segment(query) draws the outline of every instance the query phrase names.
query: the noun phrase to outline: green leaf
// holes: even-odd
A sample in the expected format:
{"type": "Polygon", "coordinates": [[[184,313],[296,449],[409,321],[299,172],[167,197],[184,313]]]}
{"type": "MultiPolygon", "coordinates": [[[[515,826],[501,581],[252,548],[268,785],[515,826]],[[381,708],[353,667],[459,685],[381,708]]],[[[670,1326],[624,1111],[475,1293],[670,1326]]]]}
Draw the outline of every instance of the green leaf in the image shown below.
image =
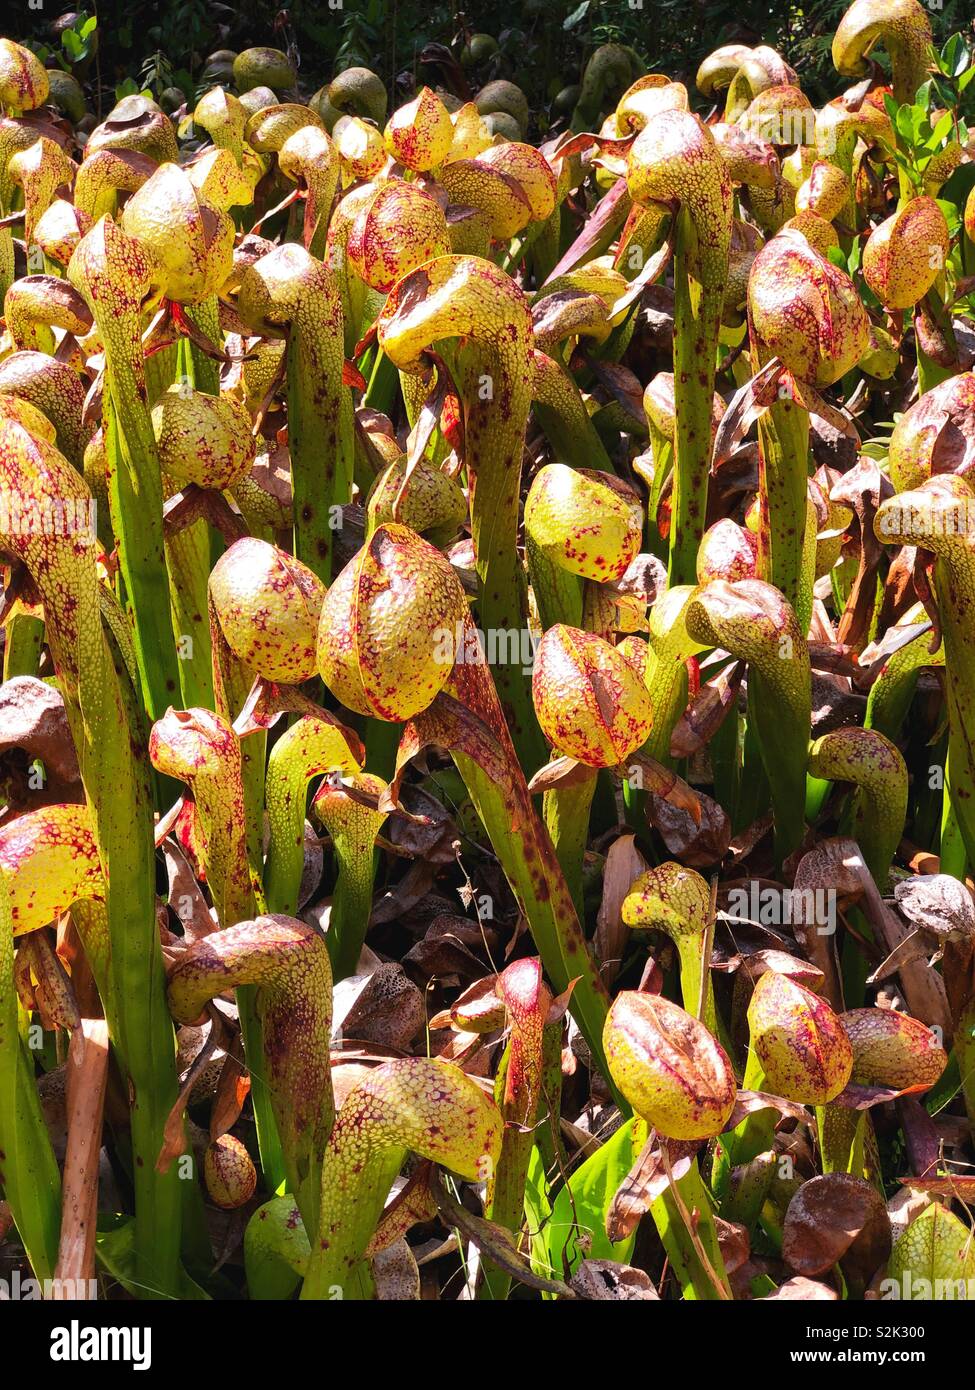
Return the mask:
{"type": "Polygon", "coordinates": [[[936,150],[953,131],[954,123],[953,114],[947,111],[938,122],[926,143],[928,149],[936,150]]]}
{"type": "Polygon", "coordinates": [[[915,146],[923,142],[925,136],[930,129],[925,108],[916,104],[911,107],[911,126],[912,142],[915,146]]]}
{"type": "Polygon", "coordinates": [[[948,226],[950,238],[954,238],[959,232],[962,222],[962,215],[960,209],[953,203],[940,197],[936,200],[944,215],[948,226]]]}
{"type": "Polygon", "coordinates": [[[900,143],[907,148],[911,148],[915,142],[916,122],[924,117],[923,109],[908,105],[903,105],[898,110],[896,116],[896,128],[900,143]]]}
{"type": "Polygon", "coordinates": [[[939,59],[939,66],[943,72],[952,76],[954,64],[961,38],[960,33],[954,33],[947,41],[941,51],[939,59]]]}
{"type": "MultiPolygon", "coordinates": [[[[566,1270],[573,1273],[583,1259],[592,1258],[627,1262],[632,1254],[635,1235],[615,1245],[608,1240],[605,1228],[606,1211],[631,1168],[638,1152],[633,1133],[634,1120],[629,1120],[574,1172],[551,1205],[551,1216],[541,1235],[544,1255],[534,1254],[533,1264],[537,1272],[565,1278],[566,1270]]],[[[537,1189],[545,1181],[537,1151],[533,1151],[527,1183],[537,1189]]]]}
{"type": "Polygon", "coordinates": [[[966,71],[971,60],[972,55],[970,47],[965,41],[961,33],[955,33],[948,39],[941,52],[941,65],[944,72],[951,77],[957,78],[966,71]]]}
{"type": "Polygon", "coordinates": [[[972,188],[975,184],[975,164],[970,163],[959,166],[944,185],[941,191],[941,201],[951,204],[955,208],[963,207],[972,188]]]}
{"type": "Polygon", "coordinates": [[[860,239],[856,237],[852,239],[852,243],[846,268],[849,275],[853,276],[860,267],[862,259],[862,252],[863,244],[860,239]]]}
{"type": "MultiPolygon", "coordinates": [[[[136,1271],[135,1220],[100,1216],[96,1240],[96,1255],[98,1262],[132,1297],[140,1299],[156,1299],[164,1296],[161,1291],[140,1281],[136,1271]]],[[[210,1295],[191,1278],[181,1265],[179,1273],[178,1297],[179,1301],[209,1301],[210,1295]]]]}

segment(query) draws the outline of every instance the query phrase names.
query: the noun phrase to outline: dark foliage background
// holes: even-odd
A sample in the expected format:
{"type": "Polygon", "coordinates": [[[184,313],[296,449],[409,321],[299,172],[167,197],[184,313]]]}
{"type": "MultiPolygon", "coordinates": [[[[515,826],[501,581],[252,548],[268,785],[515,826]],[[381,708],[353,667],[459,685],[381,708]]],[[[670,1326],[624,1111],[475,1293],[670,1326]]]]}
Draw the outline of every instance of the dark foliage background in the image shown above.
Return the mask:
{"type": "MultiPolygon", "coordinates": [[[[501,75],[522,85],[534,107],[543,107],[562,87],[577,81],[588,56],[601,43],[616,41],[632,45],[652,68],[674,76],[692,76],[701,57],[725,41],[765,42],[781,50],[801,70],[803,85],[813,101],[836,94],[836,77],[830,61],[831,36],[850,0],[584,0],[568,5],[543,0],[470,0],[462,7],[430,0],[297,0],[284,10],[266,0],[246,0],[234,6],[208,0],[182,0],[165,6],[156,0],[89,0],[70,27],[79,35],[85,16],[97,15],[98,50],[78,57],[77,44],[57,33],[58,16],[73,13],[46,0],[39,11],[18,0],[19,22],[8,8],[4,29],[72,62],[75,72],[108,91],[130,80],[158,90],[176,84],[192,99],[200,83],[207,56],[216,49],[239,50],[257,43],[289,49],[300,64],[301,85],[310,92],[339,69],[356,64],[372,67],[391,85],[407,92],[418,79],[430,80],[418,56],[430,41],[462,47],[464,34],[487,32],[499,41],[499,51],[470,74],[476,83],[501,75]]],[[[929,0],[930,12],[938,40],[959,29],[973,29],[974,0],[929,0]]]]}

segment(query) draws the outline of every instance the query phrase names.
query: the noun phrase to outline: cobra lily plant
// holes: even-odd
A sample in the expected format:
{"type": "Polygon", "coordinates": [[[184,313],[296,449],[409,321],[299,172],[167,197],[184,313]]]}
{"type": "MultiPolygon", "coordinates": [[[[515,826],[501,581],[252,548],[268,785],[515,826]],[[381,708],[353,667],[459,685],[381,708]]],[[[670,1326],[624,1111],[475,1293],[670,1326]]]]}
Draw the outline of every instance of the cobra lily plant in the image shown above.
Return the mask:
{"type": "Polygon", "coordinates": [[[591,54],[576,89],[539,112],[507,76],[508,47],[469,32],[418,54],[413,91],[354,66],[307,92],[292,48],[214,55],[192,102],[129,94],[105,112],[98,72],[65,73],[25,43],[0,39],[0,1190],[0,1259],[8,1267],[114,1299],[490,1301],[852,1299],[975,1276],[970,1212],[975,1018],[975,51],[963,34],[936,49],[931,12],[919,0],[855,0],[830,35],[834,90],[808,80],[807,52],[723,43],[690,75],[653,72],[653,53],[610,42],[591,54]]]}

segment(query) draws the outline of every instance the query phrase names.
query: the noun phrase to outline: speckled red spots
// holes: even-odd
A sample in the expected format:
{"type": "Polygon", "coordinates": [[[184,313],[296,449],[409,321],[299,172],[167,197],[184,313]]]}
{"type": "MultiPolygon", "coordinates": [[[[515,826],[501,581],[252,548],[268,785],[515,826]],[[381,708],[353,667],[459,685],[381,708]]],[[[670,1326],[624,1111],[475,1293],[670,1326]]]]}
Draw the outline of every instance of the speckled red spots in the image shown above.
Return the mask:
{"type": "Polygon", "coordinates": [[[492,237],[507,241],[533,222],[542,222],[552,214],[556,199],[556,181],[554,172],[543,154],[533,147],[519,142],[508,142],[490,146],[474,157],[460,159],[446,165],[439,175],[452,203],[476,208],[487,221],[492,237]]]}
{"type": "Polygon", "coordinates": [[[0,104],[13,115],[37,109],[46,102],[49,92],[49,80],[42,63],[32,51],[3,37],[0,41],[0,104]]]}
{"type": "Polygon", "coordinates": [[[863,250],[863,272],[868,285],[889,310],[909,309],[920,301],[936,281],[946,265],[950,238],[944,214],[936,201],[929,197],[918,197],[907,203],[873,231],[863,250]]]}
{"type": "Polygon", "coordinates": [[[854,1059],[851,1080],[856,1084],[896,1089],[927,1088],[935,1084],[947,1065],[947,1055],[934,1032],[912,1016],[889,1009],[874,1007],[851,1010],[839,1015],[840,1022],[850,1040],[854,1059]]]}
{"type": "Polygon", "coordinates": [[[948,473],[969,477],[975,470],[975,374],[967,372],[953,376],[931,388],[897,421],[890,439],[889,466],[891,480],[898,492],[915,488],[931,476],[948,473]]]}
{"type": "Polygon", "coordinates": [[[724,518],[709,528],[703,536],[697,559],[697,576],[700,583],[705,584],[713,580],[720,579],[732,582],[742,579],[750,579],[756,576],[757,555],[758,545],[755,535],[729,518],[724,518]]]}
{"type": "Polygon", "coordinates": [[[850,277],[817,252],[800,232],[787,228],[771,240],[756,257],[749,280],[749,309],[754,333],[769,355],[778,355],[797,378],[818,387],[832,385],[859,361],[868,344],[868,318],[850,277]]]}
{"type": "Polygon", "coordinates": [[[297,130],[284,141],[278,152],[278,167],[285,176],[303,185],[307,193],[304,223],[304,244],[314,255],[320,255],[325,244],[327,225],[340,171],[340,159],[327,133],[315,125],[309,124],[297,130]]]}
{"type": "Polygon", "coordinates": [[[854,0],[842,18],[833,38],[832,57],[838,71],[849,76],[860,76],[868,70],[868,56],[877,45],[885,46],[892,60],[894,96],[898,104],[911,102],[926,73],[932,36],[930,20],[920,0],[854,0]]]}
{"type": "Polygon", "coordinates": [[[153,407],[151,415],[162,467],[177,486],[194,483],[203,488],[228,489],[248,473],[254,461],[256,446],[249,415],[243,405],[233,397],[211,395],[182,386],[171,386],[153,407]]]}
{"type": "Polygon", "coordinates": [[[800,1103],[822,1105],[834,1099],[845,1087],[850,1079],[853,1065],[853,1048],[840,1020],[825,1001],[804,986],[772,969],[761,976],[755,987],[748,1011],[751,1044],[765,1072],[767,1089],[772,1093],[800,1103]]]}
{"type": "Polygon", "coordinates": [[[161,267],[166,297],[180,303],[197,303],[216,292],[228,277],[232,267],[234,225],[228,214],[204,202],[185,171],[175,164],[162,165],[128,200],[122,218],[123,229],[153,251],[161,267]]]}
{"type": "Polygon", "coordinates": [[[388,291],[398,279],[431,259],[449,252],[450,243],[446,220],[440,204],[424,189],[414,183],[391,180],[379,187],[370,203],[360,210],[349,232],[347,250],[351,266],[365,283],[375,289],[388,291]]]}
{"type": "Polygon", "coordinates": [[[192,792],[199,852],[202,857],[220,925],[225,928],[253,912],[253,888],[246,850],[246,828],[240,742],[232,726],[222,716],[205,709],[170,710],[152,726],[149,743],[149,756],[155,768],[186,783],[192,792]]]}
{"type": "Polygon", "coordinates": [[[631,196],[638,203],[669,203],[676,200],[688,208],[699,240],[700,277],[708,288],[723,287],[726,279],[731,232],[732,187],[726,165],[709,130],[695,113],[679,110],[670,110],[655,114],[637,137],[629,153],[627,182],[631,196]]]}
{"type": "Polygon", "coordinates": [[[696,1015],[702,998],[702,984],[705,984],[703,1021],[713,1031],[717,1031],[713,992],[710,981],[702,981],[704,940],[711,918],[710,890],[706,881],[696,872],[673,861],[668,861],[638,876],[632,884],[623,902],[621,913],[623,922],[635,931],[665,930],[677,945],[681,966],[681,989],[684,1007],[696,1015]]]}
{"type": "Polygon", "coordinates": [[[15,936],[51,925],[79,899],[104,900],[105,881],[92,832],[88,811],[84,806],[71,804],[45,807],[17,817],[0,828],[0,870],[6,882],[9,895],[15,936]]]}
{"type": "Polygon", "coordinates": [[[836,781],[853,783],[858,789],[856,808],[855,833],[865,858],[882,891],[886,891],[890,865],[904,831],[908,797],[908,771],[902,755],[897,747],[875,729],[847,727],[832,731],[813,743],[810,750],[809,771],[812,776],[836,781]]]}
{"type": "Polygon", "coordinates": [[[424,172],[441,164],[449,152],[453,138],[453,128],[449,113],[440,98],[429,88],[424,86],[412,101],[397,109],[390,118],[385,131],[386,148],[397,161],[413,171],[424,172]]]}
{"type": "Polygon", "coordinates": [[[273,545],[251,536],[238,541],[221,556],[210,575],[209,592],[221,629],[233,653],[251,669],[272,681],[296,685],[307,679],[315,672],[315,651],[320,613],[325,592],[322,583],[304,564],[273,545]]]}
{"type": "Polygon", "coordinates": [[[303,863],[303,834],[306,788],[310,779],[321,774],[352,775],[358,771],[361,749],[350,747],[347,732],[323,712],[321,716],[303,715],[274,743],[268,762],[265,795],[269,834],[268,855],[264,881],[269,907],[274,911],[296,911],[303,863]]]}
{"type": "Polygon", "coordinates": [[[736,1096],[736,1083],[732,1066],[724,1050],[702,1023],[665,997],[626,991],[617,996],[606,1020],[604,1043],[611,1074],[636,1111],[666,1139],[705,1139],[721,1132],[731,1116],[736,1096]]]}
{"type": "Polygon", "coordinates": [[[257,1174],[254,1164],[242,1142],[231,1134],[224,1134],[209,1143],[204,1153],[203,1165],[204,1179],[208,1194],[215,1205],[226,1211],[244,1206],[251,1198],[256,1188],[257,1174]]]}
{"type": "Polygon", "coordinates": [[[556,750],[596,768],[619,765],[645,741],[651,729],[652,713],[648,691],[627,660],[608,642],[594,634],[557,624],[545,634],[535,656],[532,680],[533,697],[540,724],[556,750]]]}
{"type": "Polygon", "coordinates": [[[534,478],[525,503],[524,518],[527,535],[551,562],[597,584],[619,581],[637,554],[642,540],[643,507],[634,490],[611,475],[589,470],[578,470],[562,464],[551,464],[541,468],[534,478]]]}
{"type": "Polygon", "coordinates": [[[13,154],[8,162],[8,172],[11,179],[23,189],[25,212],[24,233],[28,247],[35,239],[37,223],[59,189],[68,189],[74,180],[76,166],[59,144],[45,136],[40,136],[34,144],[13,154]]]}
{"type": "Polygon", "coordinates": [[[504,1101],[506,1122],[529,1127],[533,1125],[542,1081],[542,1039],[548,1013],[553,1001],[551,993],[543,981],[541,961],[536,958],[520,960],[507,967],[497,978],[495,992],[504,1005],[511,1030],[509,1062],[505,1080],[504,1101]]]}
{"type": "Polygon", "coordinates": [[[441,553],[406,527],[390,524],[381,526],[336,579],[323,602],[318,643],[319,672],[335,695],[348,709],[394,721],[408,719],[427,707],[449,679],[468,608],[459,580],[441,553]]]}

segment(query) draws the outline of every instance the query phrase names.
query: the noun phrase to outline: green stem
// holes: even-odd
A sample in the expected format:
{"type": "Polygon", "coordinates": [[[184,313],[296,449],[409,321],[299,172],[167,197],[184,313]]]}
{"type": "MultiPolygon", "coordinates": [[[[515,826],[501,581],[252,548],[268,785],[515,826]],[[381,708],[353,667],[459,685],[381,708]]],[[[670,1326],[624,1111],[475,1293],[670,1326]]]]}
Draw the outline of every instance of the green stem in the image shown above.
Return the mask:
{"type": "Polygon", "coordinates": [[[549,443],[556,461],[579,467],[615,474],[616,470],[587,410],[576,382],[560,362],[536,350],[534,354],[535,368],[535,382],[533,392],[533,416],[549,443]]]}
{"type": "Polygon", "coordinates": [[[395,366],[385,354],[377,347],[376,355],[369,378],[366,392],[363,398],[363,405],[388,415],[395,403],[400,378],[395,366]]]}
{"type": "Polygon", "coordinates": [[[583,890],[583,863],[588,840],[590,812],[597,783],[597,777],[594,770],[592,776],[573,786],[546,791],[543,801],[543,818],[575,907],[580,923],[585,921],[583,890]]]}
{"type": "Polygon", "coordinates": [[[686,1299],[694,1301],[716,1301],[722,1297],[715,1285],[716,1277],[730,1300],[731,1291],[718,1241],[711,1199],[704,1185],[695,1158],[686,1174],[674,1182],[684,1206],[694,1222],[696,1234],[714,1275],[708,1272],[689,1234],[686,1223],[670,1186],[652,1205],[650,1209],[663,1245],[686,1299]]]}
{"type": "Polygon", "coordinates": [[[558,622],[577,629],[583,627],[583,604],[584,582],[579,576],[554,563],[535,542],[530,534],[526,534],[525,546],[531,584],[543,633],[558,622]]]}
{"type": "Polygon", "coordinates": [[[6,883],[0,878],[0,1180],[35,1277],[42,1280],[53,1277],[57,1262],[61,1215],[60,1206],[61,1178],[40,1105],[31,1062],[21,1043],[18,1028],[18,1003],[14,980],[13,920],[6,883]]]}
{"type": "Polygon", "coordinates": [[[5,296],[15,279],[15,255],[12,228],[6,225],[0,229],[0,303],[5,296]]]}
{"type": "MultiPolygon", "coordinates": [[[[933,588],[941,624],[947,682],[949,791],[960,836],[969,862],[975,863],[975,662],[975,641],[972,634],[971,607],[975,592],[975,552],[962,519],[975,504],[970,487],[960,479],[949,476],[931,479],[919,488],[888,500],[877,515],[877,535],[886,542],[915,543],[931,549],[936,555],[933,588]]],[[[949,845],[954,843],[954,830],[949,820],[949,845]]],[[[952,861],[957,864],[957,856],[952,848],[952,861]]]]}
{"type": "Polygon", "coordinates": [[[294,554],[327,584],[331,581],[333,538],[341,523],[340,507],[351,500],[354,465],[354,419],[350,391],[343,383],[344,350],[342,301],[339,284],[331,270],[300,247],[290,243],[275,248],[245,271],[238,294],[238,313],[256,331],[287,328],[288,343],[286,356],[289,446],[292,477],[294,524],[294,554]]]}
{"type": "Polygon", "coordinates": [[[740,722],[736,699],[733,706],[709,742],[708,749],[711,763],[715,798],[727,814],[732,824],[736,823],[741,775],[741,753],[739,743],[740,722]]]}
{"type": "MultiPolygon", "coordinates": [[[[602,1041],[610,998],[588,947],[576,909],[549,836],[535,810],[504,722],[490,675],[486,668],[469,663],[456,665],[446,689],[465,708],[478,717],[498,741],[509,773],[508,785],[504,787],[456,744],[450,751],[510,885],[526,917],[547,976],[558,995],[564,992],[574,980],[570,1008],[591,1050],[594,1065],[609,1078],[602,1041]]],[[[615,1087],[613,1092],[625,1114],[631,1110],[615,1087]]]]}
{"type": "Polygon", "coordinates": [[[304,860],[305,792],[310,779],[323,774],[350,774],[357,770],[357,764],[339,727],[323,714],[321,718],[305,715],[290,727],[274,745],[268,760],[265,790],[269,838],[264,874],[264,889],[268,910],[293,915],[297,912],[299,890],[304,860]]]}
{"type": "MultiPolygon", "coordinates": [[[[806,529],[810,425],[808,412],[793,400],[781,400],[772,405],[759,421],[759,469],[761,524],[758,535],[757,575],[779,588],[796,612],[801,608],[803,543],[806,529]]],[[[762,364],[755,353],[756,370],[762,364]]]]}
{"type": "MultiPolygon", "coordinates": [[[[184,708],[201,706],[212,708],[214,701],[210,636],[207,609],[208,580],[211,564],[211,532],[206,520],[201,518],[166,539],[166,555],[170,581],[170,600],[172,628],[177,637],[180,678],[180,696],[184,708]]],[[[177,348],[177,371],[180,378],[195,389],[212,389],[211,394],[219,394],[219,379],[213,363],[188,339],[180,338],[177,348]]],[[[213,328],[209,318],[198,305],[193,317],[208,329],[213,328]]]]}
{"type": "Polygon", "coordinates": [[[697,240],[688,208],[683,207],[677,218],[675,257],[674,392],[676,422],[674,475],[668,577],[670,586],[696,583],[697,553],[706,523],[708,486],[711,458],[711,428],[717,345],[724,297],[724,285],[713,289],[694,285],[689,266],[691,247],[697,240]]]}
{"type": "Polygon", "coordinates": [[[337,508],[351,500],[354,457],[352,401],[348,391],[341,383],[341,362],[329,364],[324,390],[320,359],[322,340],[295,324],[287,351],[289,442],[294,500],[294,554],[327,584],[332,579],[332,542],[340,523],[337,508]]]}
{"type": "Polygon", "coordinates": [[[530,308],[521,290],[490,262],[474,256],[441,256],[401,279],[378,320],[380,345],[399,367],[418,376],[433,346],[449,360],[463,406],[468,471],[473,480],[471,526],[480,591],[478,601],[478,625],[495,638],[494,649],[499,655],[493,670],[506,722],[523,767],[534,773],[547,759],[547,749],[531,703],[530,674],[517,659],[527,627],[527,588],[517,545],[520,520],[520,487],[526,427],[535,384],[530,308]]]}
{"type": "Polygon", "coordinates": [[[975,1123],[975,998],[963,1010],[956,1025],[954,1036],[954,1051],[958,1065],[966,1111],[970,1123],[975,1123]]]}
{"type": "Polygon", "coordinates": [[[811,670],[807,643],[794,612],[777,590],[758,579],[732,582],[716,581],[702,588],[688,606],[686,620],[689,634],[700,642],[723,648],[736,658],[747,661],[749,732],[754,736],[770,785],[775,822],[775,856],[779,864],[800,845],[804,831],[804,812],[811,706],[811,670]]]}
{"type": "Polygon", "coordinates": [[[44,619],[21,613],[14,615],[5,627],[3,678],[5,682],[17,676],[37,676],[42,648],[44,641],[44,619]]]}
{"type": "MultiPolygon", "coordinates": [[[[330,834],[338,867],[338,874],[333,894],[327,939],[335,981],[343,980],[355,973],[370,921],[376,856],[374,850],[376,838],[385,820],[385,813],[363,805],[347,794],[343,786],[324,781],[316,795],[311,812],[330,834]]],[[[386,791],[385,782],[371,774],[352,774],[348,781],[355,790],[376,795],[386,791]]]]}
{"type": "Polygon", "coordinates": [[[142,688],[147,711],[152,718],[159,717],[176,697],[180,682],[170,609],[161,519],[162,499],[154,441],[150,432],[141,442],[132,413],[120,399],[118,389],[110,376],[104,405],[106,454],[109,460],[110,500],[113,527],[119,540],[119,555],[127,609],[131,616],[142,688]]]}
{"type": "MultiPolygon", "coordinates": [[[[494,992],[504,1004],[510,1032],[509,1042],[495,1081],[495,1095],[505,1123],[495,1181],[484,1214],[511,1233],[517,1244],[525,1223],[526,1189],[529,1166],[539,1124],[543,1130],[550,1126],[546,1088],[546,1018],[553,1000],[542,979],[541,962],[537,959],[523,959],[508,967],[497,979],[494,992]]],[[[483,1299],[504,1300],[510,1290],[511,1277],[486,1258],[478,1296],[483,1299]]]]}
{"type": "Polygon", "coordinates": [[[655,605],[650,617],[650,652],[646,666],[645,683],[650,696],[653,712],[652,732],[644,748],[647,755],[666,766],[671,766],[670,742],[674,727],[686,707],[688,694],[687,659],[703,649],[688,633],[686,625],[687,606],[696,590],[689,585],[669,589],[660,604],[655,605]]]}
{"type": "Polygon", "coordinates": [[[387,781],[391,780],[395,772],[396,754],[403,727],[397,723],[375,719],[369,719],[365,734],[365,765],[374,773],[387,781]]]}
{"type": "MultiPolygon", "coordinates": [[[[564,878],[549,837],[528,802],[526,820],[519,830],[512,831],[511,805],[497,784],[470,758],[456,751],[452,755],[515,895],[523,909],[546,972],[557,993],[562,993],[575,979],[570,1008],[590,1048],[594,1064],[604,1076],[609,1076],[602,1045],[602,1033],[609,1002],[608,995],[586,944],[572,897],[564,878]]],[[[624,1100],[620,1106],[630,1113],[624,1100]]]]}
{"type": "Polygon", "coordinates": [[[882,894],[887,891],[891,864],[904,830],[908,797],[908,772],[902,756],[894,744],[876,731],[848,727],[834,731],[813,742],[809,757],[809,771],[812,775],[855,786],[856,794],[849,815],[850,826],[841,825],[841,833],[851,833],[862,849],[865,862],[882,894]]]}
{"type": "Polygon", "coordinates": [[[169,589],[163,533],[161,472],[147,401],[141,338],[142,303],[151,290],[152,270],[139,245],[106,217],[79,244],[71,262],[71,282],[85,295],[105,347],[105,380],[103,418],[109,478],[109,499],[127,605],[132,621],[145,710],[153,720],[161,716],[179,690],[179,667],[169,607],[169,589]]]}
{"type": "Polygon", "coordinates": [[[958,817],[957,799],[952,790],[951,749],[949,745],[945,768],[942,818],[939,853],[940,857],[939,871],[956,877],[962,884],[967,880],[968,856],[963,831],[958,817]]]}
{"type": "MultiPolygon", "coordinates": [[[[944,666],[944,649],[942,644],[934,655],[929,650],[931,635],[930,629],[901,647],[889,657],[869,692],[864,727],[877,730],[891,740],[897,739],[910,708],[921,669],[927,666],[944,666]]],[[[918,604],[902,619],[905,624],[926,622],[927,618],[923,605],[918,604]]]]}
{"type": "MultiPolygon", "coordinates": [[[[719,1136],[715,1154],[713,1179],[716,1192],[723,1198],[727,1194],[731,1171],[773,1148],[776,1112],[772,1109],[763,1109],[748,1115],[734,1130],[719,1136]]],[[[765,1074],[755,1051],[750,1047],[747,1056],[742,1088],[749,1091],[765,1092],[767,1086],[765,1074]]]]}
{"type": "Polygon", "coordinates": [[[115,756],[106,756],[106,740],[99,739],[87,755],[102,764],[104,808],[96,832],[109,885],[107,897],[113,980],[119,1023],[121,1057],[130,1082],[131,1122],[136,1210],[136,1270],[139,1283],[162,1298],[174,1296],[179,1288],[182,1202],[177,1168],[164,1175],[155,1170],[170,1112],[176,1099],[175,1040],[164,991],[165,977],[155,913],[155,864],[148,760],[132,756],[127,740],[117,740],[117,729],[128,726],[132,737],[145,747],[145,731],[135,692],[117,650],[113,660],[128,719],[112,715],[99,722],[112,742],[126,744],[115,756]],[[130,762],[126,772],[135,784],[129,796],[118,762],[130,762]]]}
{"type": "MultiPolygon", "coordinates": [[[[175,1039],[165,1003],[163,969],[155,906],[155,861],[145,723],[122,653],[103,628],[94,547],[57,533],[24,535],[17,531],[3,536],[5,547],[23,561],[38,588],[45,611],[48,642],[78,757],[94,838],[107,888],[107,909],[118,1032],[116,1046],[131,1098],[131,1126],[136,1207],[135,1264],[137,1281],[151,1294],[174,1297],[178,1292],[181,1204],[177,1173],[157,1174],[155,1164],[162,1144],[166,1119],[176,1098],[175,1039]]],[[[0,459],[0,480],[9,492],[41,504],[72,502],[87,507],[91,495],[77,471],[46,441],[33,439],[23,427],[6,421],[0,459]]]]}

